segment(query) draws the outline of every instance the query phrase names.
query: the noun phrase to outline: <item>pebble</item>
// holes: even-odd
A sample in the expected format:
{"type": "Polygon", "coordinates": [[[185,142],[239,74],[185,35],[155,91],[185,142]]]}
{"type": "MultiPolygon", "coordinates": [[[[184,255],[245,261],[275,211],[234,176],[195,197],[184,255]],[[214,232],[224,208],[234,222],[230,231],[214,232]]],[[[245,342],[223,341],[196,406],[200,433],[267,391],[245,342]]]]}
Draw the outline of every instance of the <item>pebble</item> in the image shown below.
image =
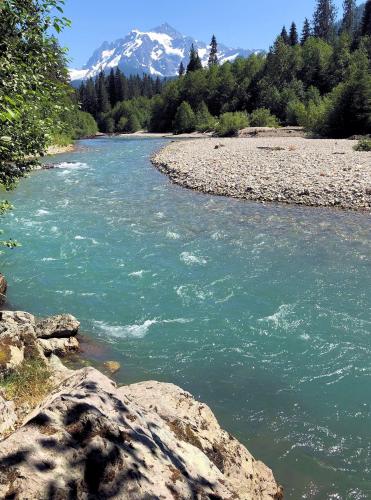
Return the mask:
{"type": "Polygon", "coordinates": [[[220,139],[209,138],[196,140],[176,141],[169,144],[153,156],[152,162],[159,170],[168,175],[174,183],[206,193],[264,202],[265,201],[313,206],[323,206],[354,210],[371,211],[371,152],[357,152],[352,149],[357,142],[353,140],[309,139],[302,137],[259,137],[255,138],[225,138],[221,148],[220,139]]]}

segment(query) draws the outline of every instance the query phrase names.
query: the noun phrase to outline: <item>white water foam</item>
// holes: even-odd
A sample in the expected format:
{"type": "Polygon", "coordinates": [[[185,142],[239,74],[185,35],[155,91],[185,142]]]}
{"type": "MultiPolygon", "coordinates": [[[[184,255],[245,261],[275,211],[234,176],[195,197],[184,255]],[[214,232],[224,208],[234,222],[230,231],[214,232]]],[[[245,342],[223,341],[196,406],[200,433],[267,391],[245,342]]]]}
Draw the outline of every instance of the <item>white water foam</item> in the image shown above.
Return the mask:
{"type": "Polygon", "coordinates": [[[199,257],[189,252],[182,252],[180,256],[180,260],[181,260],[187,265],[205,265],[207,264],[207,260],[203,257],[199,257]]]}
{"type": "Polygon", "coordinates": [[[302,322],[302,320],[296,319],[290,319],[290,316],[295,318],[294,311],[296,304],[282,304],[274,314],[260,319],[257,321],[262,322],[268,322],[272,324],[276,329],[280,328],[286,331],[293,329],[299,326],[302,322]]]}
{"type": "Polygon", "coordinates": [[[180,235],[179,234],[175,232],[167,231],[166,236],[166,238],[174,240],[176,240],[180,239],[180,235]]]}
{"type": "Polygon", "coordinates": [[[89,167],[86,163],[80,162],[63,162],[54,166],[56,167],[54,168],[65,170],[79,170],[88,169],[89,167]]]}
{"type": "Polygon", "coordinates": [[[50,214],[51,213],[47,210],[43,209],[40,209],[36,211],[35,216],[38,217],[50,214]]]}
{"type": "Polygon", "coordinates": [[[185,324],[193,321],[193,319],[177,318],[178,319],[161,320],[157,319],[147,320],[142,323],[135,324],[129,325],[111,325],[102,321],[95,321],[94,323],[99,329],[103,333],[109,336],[117,338],[144,338],[149,332],[151,326],[158,324],[168,324],[172,323],[185,324]]]}
{"type": "Polygon", "coordinates": [[[149,272],[150,271],[141,270],[140,271],[136,271],[129,274],[128,276],[130,277],[134,277],[143,278],[143,276],[144,274],[149,272]]]}

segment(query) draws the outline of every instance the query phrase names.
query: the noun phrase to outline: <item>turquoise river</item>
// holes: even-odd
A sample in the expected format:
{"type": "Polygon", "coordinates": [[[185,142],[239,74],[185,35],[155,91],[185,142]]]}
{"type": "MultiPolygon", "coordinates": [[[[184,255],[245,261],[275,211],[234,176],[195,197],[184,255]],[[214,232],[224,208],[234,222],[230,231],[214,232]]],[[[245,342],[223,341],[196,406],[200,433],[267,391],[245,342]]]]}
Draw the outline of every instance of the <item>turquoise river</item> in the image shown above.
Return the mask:
{"type": "Polygon", "coordinates": [[[371,499],[371,234],[370,215],[319,209],[259,204],[203,195],[173,185],[151,165],[149,156],[167,141],[160,139],[104,138],[79,142],[79,151],[52,158],[59,168],[31,173],[8,198],[16,207],[1,220],[5,235],[21,241],[23,247],[3,253],[1,269],[10,282],[9,306],[42,315],[69,312],[81,319],[83,332],[102,350],[98,357],[121,362],[118,380],[124,383],[152,379],[177,383],[211,406],[223,426],[239,438],[252,453],[269,465],[285,488],[287,499],[371,499]]]}

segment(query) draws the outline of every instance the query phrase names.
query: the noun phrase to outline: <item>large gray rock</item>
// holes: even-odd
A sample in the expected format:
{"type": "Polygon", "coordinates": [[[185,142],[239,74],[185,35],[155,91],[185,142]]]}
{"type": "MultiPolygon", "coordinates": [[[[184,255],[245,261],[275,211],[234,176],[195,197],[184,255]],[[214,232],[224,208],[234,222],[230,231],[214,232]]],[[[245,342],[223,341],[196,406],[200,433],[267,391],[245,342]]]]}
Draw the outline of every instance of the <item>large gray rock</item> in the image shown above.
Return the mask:
{"type": "Polygon", "coordinates": [[[0,498],[65,499],[175,499],[235,499],[256,500],[282,498],[282,492],[275,482],[271,471],[261,463],[255,462],[246,449],[221,430],[210,410],[193,399],[189,394],[174,386],[154,383],[141,384],[119,389],[104,375],[92,368],[77,371],[62,383],[29,418],[25,425],[0,444],[0,498]],[[229,446],[225,439],[232,441],[229,446]]]}
{"type": "Polygon", "coordinates": [[[51,338],[68,338],[77,335],[80,325],[79,321],[73,316],[68,314],[53,316],[37,321],[36,328],[36,334],[38,338],[42,338],[46,339],[51,338]]]}
{"type": "Polygon", "coordinates": [[[15,407],[14,403],[10,401],[6,401],[0,393],[0,437],[4,433],[12,429],[15,424],[17,420],[17,416],[15,411],[15,407]]]}
{"type": "Polygon", "coordinates": [[[35,332],[35,319],[33,315],[21,312],[4,311],[0,313],[0,378],[1,378],[11,373],[21,365],[26,357],[34,358],[36,356],[43,356],[42,350],[37,344],[35,332]]]}
{"type": "Polygon", "coordinates": [[[74,337],[68,338],[58,338],[42,339],[38,339],[38,343],[42,348],[45,355],[49,356],[53,354],[59,356],[65,356],[71,353],[79,350],[79,344],[78,340],[74,337]]]}
{"type": "Polygon", "coordinates": [[[19,311],[4,311],[0,313],[0,377],[10,374],[21,365],[24,360],[31,359],[39,359],[45,362],[47,357],[53,354],[64,356],[71,352],[77,351],[79,347],[79,342],[75,336],[78,333],[79,323],[72,315],[60,315],[38,320],[30,313],[19,311]]]}

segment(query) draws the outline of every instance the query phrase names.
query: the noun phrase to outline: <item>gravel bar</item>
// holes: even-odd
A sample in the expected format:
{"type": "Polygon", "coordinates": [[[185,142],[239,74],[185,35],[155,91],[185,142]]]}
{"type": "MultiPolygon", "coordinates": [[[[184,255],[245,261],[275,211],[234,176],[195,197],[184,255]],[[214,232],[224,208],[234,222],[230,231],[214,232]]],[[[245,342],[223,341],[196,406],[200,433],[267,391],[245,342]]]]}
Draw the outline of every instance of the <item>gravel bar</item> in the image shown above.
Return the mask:
{"type": "Polygon", "coordinates": [[[357,152],[352,149],[357,141],[347,140],[319,139],[309,139],[297,137],[285,137],[263,138],[212,138],[193,140],[174,141],[166,146],[152,157],[153,164],[176,184],[205,193],[263,202],[277,202],[320,207],[337,207],[341,209],[371,211],[371,152],[357,152]]]}

